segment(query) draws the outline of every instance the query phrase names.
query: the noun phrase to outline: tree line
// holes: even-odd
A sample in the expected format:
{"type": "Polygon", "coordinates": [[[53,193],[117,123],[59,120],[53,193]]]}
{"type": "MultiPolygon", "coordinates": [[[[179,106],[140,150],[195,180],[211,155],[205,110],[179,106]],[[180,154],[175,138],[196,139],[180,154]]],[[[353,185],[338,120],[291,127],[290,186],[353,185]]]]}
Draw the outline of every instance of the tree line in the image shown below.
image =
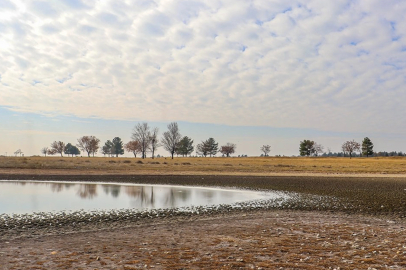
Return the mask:
{"type": "Polygon", "coordinates": [[[159,128],[150,128],[149,123],[138,123],[133,129],[130,141],[124,144],[120,137],[116,137],[111,140],[107,140],[103,146],[100,146],[100,140],[94,136],[83,136],[78,139],[76,145],[70,143],[66,144],[61,141],[55,141],[48,147],[41,148],[41,154],[48,155],[63,154],[75,156],[80,155],[81,151],[86,152],[88,157],[93,156],[100,150],[103,155],[112,156],[124,155],[124,150],[133,154],[135,158],[139,154],[143,159],[147,157],[147,153],[151,153],[151,156],[154,160],[156,151],[159,147],[163,147],[170,155],[173,160],[174,155],[189,156],[195,151],[197,155],[206,156],[214,156],[218,153],[222,153],[223,155],[228,157],[236,151],[237,146],[233,143],[227,143],[219,147],[217,142],[212,137],[194,146],[194,141],[187,136],[181,136],[177,122],[168,123],[167,130],[163,133],[161,138],[159,138],[159,128]]]}
{"type": "Polygon", "coordinates": [[[357,142],[354,140],[349,141],[345,141],[341,146],[342,152],[336,153],[332,153],[329,149],[326,153],[323,146],[311,140],[304,140],[300,142],[299,148],[299,152],[300,156],[318,156],[320,155],[325,157],[330,156],[344,157],[347,156],[351,158],[355,156],[361,157],[378,156],[404,156],[403,152],[374,152],[373,148],[374,146],[371,140],[366,136],[361,143],[357,142]]]}
{"type": "MultiPolygon", "coordinates": [[[[163,147],[170,155],[173,160],[174,156],[189,156],[195,151],[197,156],[212,157],[219,153],[226,157],[235,153],[237,145],[229,142],[221,146],[211,137],[194,146],[194,141],[187,136],[182,136],[177,123],[173,122],[167,125],[167,130],[163,133],[160,139],[158,127],[151,128],[147,122],[136,124],[131,134],[131,140],[125,143],[118,137],[106,141],[104,145],[100,147],[100,140],[94,136],[83,136],[77,140],[76,146],[70,143],[66,144],[60,141],[55,141],[48,147],[41,148],[41,154],[47,155],[64,154],[74,156],[80,155],[81,151],[86,152],[89,157],[95,155],[100,149],[103,156],[116,156],[123,155],[125,151],[132,153],[136,158],[138,154],[143,159],[147,157],[147,153],[150,153],[153,160],[158,147],[163,147]]],[[[324,150],[324,146],[312,140],[307,139],[300,141],[299,148],[299,155],[308,157],[313,156],[332,157],[331,156],[341,157],[380,156],[404,156],[405,154],[401,152],[374,152],[372,141],[366,136],[360,144],[354,140],[344,142],[341,147],[342,152],[332,153],[330,149],[324,150]]],[[[271,145],[264,145],[260,147],[261,156],[269,156],[271,149],[271,145]]]]}

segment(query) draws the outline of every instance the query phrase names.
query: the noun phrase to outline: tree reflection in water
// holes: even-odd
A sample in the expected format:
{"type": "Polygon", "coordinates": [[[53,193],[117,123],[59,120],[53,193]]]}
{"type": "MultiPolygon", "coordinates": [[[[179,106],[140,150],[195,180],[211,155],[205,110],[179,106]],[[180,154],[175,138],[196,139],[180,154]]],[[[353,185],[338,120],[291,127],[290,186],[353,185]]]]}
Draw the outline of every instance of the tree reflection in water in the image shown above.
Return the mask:
{"type": "Polygon", "coordinates": [[[100,185],[102,186],[105,193],[106,194],[110,194],[114,197],[117,198],[120,194],[121,190],[121,186],[119,185],[113,185],[109,184],[107,185],[100,185]]]}
{"type": "Polygon", "coordinates": [[[92,199],[92,198],[97,196],[97,185],[93,184],[80,184],[77,191],[77,195],[80,197],[84,199],[92,199]]]}
{"type": "Polygon", "coordinates": [[[259,194],[250,194],[253,192],[239,191],[232,192],[218,189],[210,189],[189,187],[156,185],[158,186],[148,185],[145,186],[114,183],[85,183],[75,182],[65,183],[61,182],[9,181],[4,181],[0,187],[0,213],[25,213],[39,211],[48,211],[86,209],[121,209],[125,208],[140,209],[148,209],[167,208],[230,203],[238,201],[243,201],[254,198],[258,198],[259,194]],[[11,203],[15,201],[19,203],[11,203]]]}
{"type": "Polygon", "coordinates": [[[145,207],[153,207],[155,204],[154,188],[152,187],[138,186],[127,186],[125,188],[126,190],[126,194],[132,198],[135,199],[130,203],[134,206],[138,206],[139,205],[145,207]]]}

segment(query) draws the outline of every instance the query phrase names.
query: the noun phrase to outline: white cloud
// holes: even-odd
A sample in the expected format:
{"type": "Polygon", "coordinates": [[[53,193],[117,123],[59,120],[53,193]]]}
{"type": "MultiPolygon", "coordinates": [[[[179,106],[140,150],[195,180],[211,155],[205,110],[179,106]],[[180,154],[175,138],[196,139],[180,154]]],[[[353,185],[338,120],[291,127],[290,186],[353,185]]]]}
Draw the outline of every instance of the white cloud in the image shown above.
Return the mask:
{"type": "Polygon", "coordinates": [[[157,121],[182,121],[216,123],[226,123],[234,125],[265,125],[279,127],[305,127],[341,131],[380,131],[385,129],[401,132],[405,131],[405,124],[398,116],[405,114],[406,27],[403,23],[406,5],[402,0],[385,3],[378,1],[277,1],[136,1],[129,3],[113,1],[61,1],[39,1],[25,2],[14,5],[7,1],[0,9],[0,27],[0,54],[0,106],[10,106],[21,110],[48,113],[71,114],[83,117],[95,116],[105,118],[157,121]]]}

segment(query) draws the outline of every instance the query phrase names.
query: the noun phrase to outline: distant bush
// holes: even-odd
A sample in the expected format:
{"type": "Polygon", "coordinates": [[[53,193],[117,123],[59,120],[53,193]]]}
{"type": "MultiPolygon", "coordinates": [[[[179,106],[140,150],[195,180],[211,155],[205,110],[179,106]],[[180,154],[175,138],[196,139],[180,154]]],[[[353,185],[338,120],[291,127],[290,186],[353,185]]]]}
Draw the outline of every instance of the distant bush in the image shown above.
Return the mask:
{"type": "Polygon", "coordinates": [[[143,161],[139,160],[135,163],[142,164],[144,164],[143,161]]]}
{"type": "Polygon", "coordinates": [[[123,163],[131,163],[131,161],[129,160],[124,160],[123,163]]]}

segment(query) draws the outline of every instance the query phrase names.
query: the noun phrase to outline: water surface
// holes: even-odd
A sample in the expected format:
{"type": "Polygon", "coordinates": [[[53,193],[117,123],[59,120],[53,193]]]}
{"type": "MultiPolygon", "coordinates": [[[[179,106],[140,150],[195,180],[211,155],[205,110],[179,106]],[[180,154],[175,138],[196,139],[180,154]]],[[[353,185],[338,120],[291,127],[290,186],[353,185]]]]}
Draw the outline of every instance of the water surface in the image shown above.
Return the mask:
{"type": "Polygon", "coordinates": [[[180,186],[156,185],[125,184],[119,183],[92,183],[70,182],[26,181],[0,181],[0,214],[20,214],[38,212],[69,211],[85,210],[86,211],[98,210],[131,209],[141,210],[148,209],[171,208],[194,206],[200,206],[226,204],[230,204],[252,200],[277,198],[282,196],[275,193],[269,193],[241,190],[231,190],[215,188],[190,187],[180,186]]]}

